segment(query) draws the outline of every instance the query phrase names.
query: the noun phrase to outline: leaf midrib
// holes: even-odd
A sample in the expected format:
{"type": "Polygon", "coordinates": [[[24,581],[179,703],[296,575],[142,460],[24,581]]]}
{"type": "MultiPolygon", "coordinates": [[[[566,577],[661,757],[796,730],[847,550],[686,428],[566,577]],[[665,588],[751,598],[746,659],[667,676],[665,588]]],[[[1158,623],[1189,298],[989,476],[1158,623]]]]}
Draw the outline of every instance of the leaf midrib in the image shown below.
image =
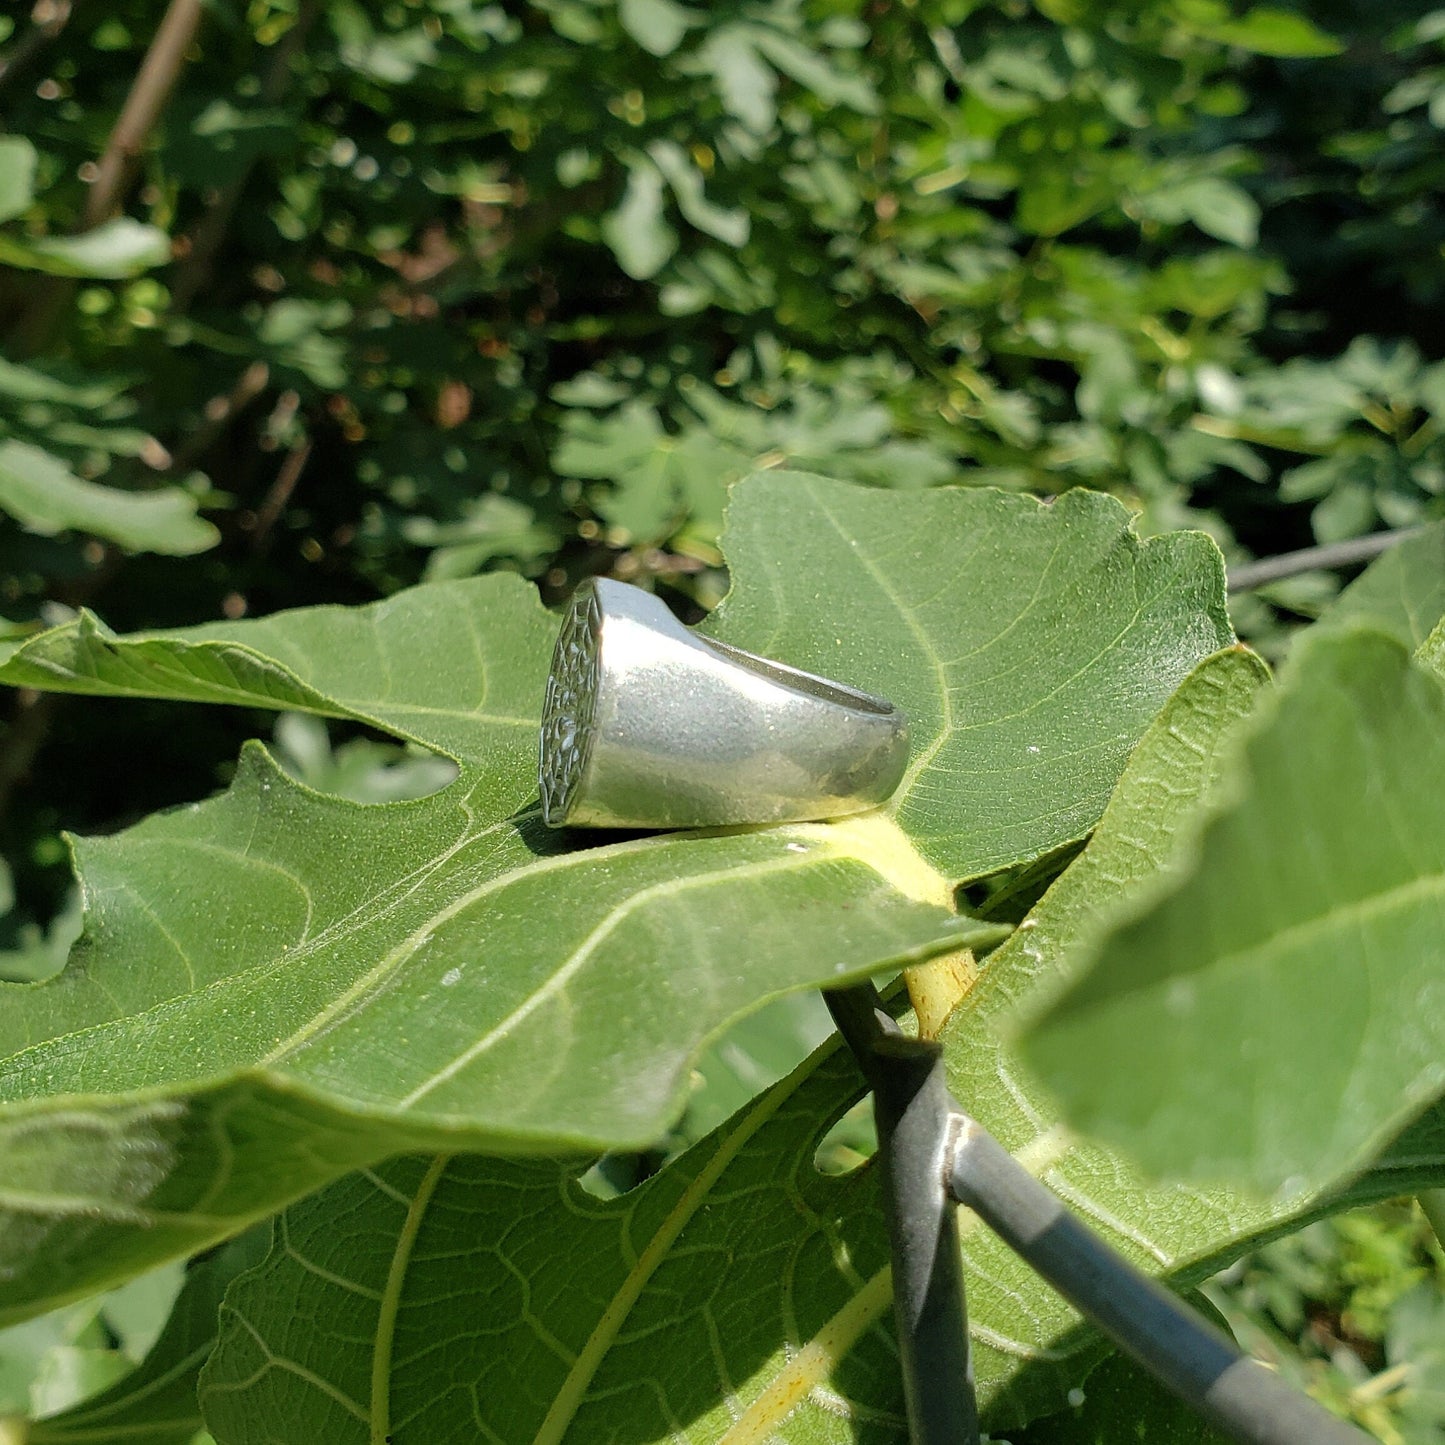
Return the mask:
{"type": "Polygon", "coordinates": [[[437,1155],[423,1176],[411,1201],[391,1259],[378,1312],[370,1385],[369,1422],[371,1445],[389,1445],[391,1437],[390,1406],[391,1365],[395,1340],[396,1322],[413,1250],[430,1202],[452,1156],[437,1155]]]}
{"type": "Polygon", "coordinates": [[[46,674],[54,684],[72,683],[85,693],[122,697],[254,706],[308,714],[364,722],[436,752],[447,752],[438,741],[414,735],[387,719],[390,712],[439,717],[458,722],[536,728],[537,716],[486,713],[471,707],[448,708],[392,701],[386,698],[341,698],[304,679],[291,665],[246,643],[220,640],[184,641],[142,634],[114,641],[97,631],[88,636],[79,620],[69,627],[78,647],[91,645],[92,637],[107,643],[117,661],[131,661],[135,651],[160,644],[181,650],[144,660],[152,673],[177,675],[182,681],[182,689],[159,693],[156,687],[107,683],[47,658],[26,655],[27,644],[23,644],[5,661],[18,661],[46,674]],[[246,658],[258,671],[284,681],[309,698],[283,699],[268,697],[257,690],[197,676],[179,664],[186,651],[224,662],[231,654],[246,658]]]}
{"type": "Polygon", "coordinates": [[[671,898],[689,890],[816,866],[819,860],[813,855],[766,859],[750,865],[734,865],[730,868],[661,881],[630,895],[626,900],[609,909],[588,934],[544,981],[480,1038],[399,1100],[398,1106],[406,1109],[452,1078],[510,1034],[514,1028],[570,981],[594,954],[598,946],[640,906],[661,898],[671,898]]]}
{"type": "MultiPolygon", "coordinates": [[[[312,1039],[366,1005],[384,983],[439,926],[489,894],[551,872],[607,858],[674,845],[688,834],[660,834],[536,859],[497,875],[474,887],[418,927],[335,1000],[262,1056],[225,1070],[268,1068],[301,1051],[312,1039]]],[[[162,1015],[178,1007],[192,1007],[197,999],[231,990],[243,993],[273,975],[288,971],[324,946],[333,946],[359,927],[370,926],[379,915],[372,909],[351,913],[313,939],[190,992],[158,1001],[150,1007],[34,1043],[6,1058],[0,1081],[25,1069],[28,1060],[69,1041],[132,1028],[139,1021],[162,1015]]],[[[824,866],[844,856],[878,872],[868,858],[835,842],[817,851],[762,860],[748,867],[770,872],[824,866]]],[[[735,863],[669,881],[692,887],[731,881],[740,874],[735,863]]],[[[501,821],[455,842],[447,851],[448,856],[533,814],[501,821]]],[[[820,825],[800,825],[792,828],[756,829],[784,836],[816,836],[820,825]]],[[[626,912],[635,902],[636,895],[608,910],[598,927],[626,912]]],[[[433,860],[412,879],[427,877],[442,860],[433,860]]],[[[664,885],[654,885],[642,892],[652,894],[664,885]]]]}
{"type": "Polygon", "coordinates": [[[711,1189],[745,1145],[794,1093],[802,1076],[795,1074],[767,1091],[736,1129],[720,1141],[717,1149],[662,1220],[589,1335],[558,1391],[533,1441],[533,1445],[560,1445],[605,1357],[650,1278],[665,1261],[673,1244],[707,1199],[711,1189]]]}

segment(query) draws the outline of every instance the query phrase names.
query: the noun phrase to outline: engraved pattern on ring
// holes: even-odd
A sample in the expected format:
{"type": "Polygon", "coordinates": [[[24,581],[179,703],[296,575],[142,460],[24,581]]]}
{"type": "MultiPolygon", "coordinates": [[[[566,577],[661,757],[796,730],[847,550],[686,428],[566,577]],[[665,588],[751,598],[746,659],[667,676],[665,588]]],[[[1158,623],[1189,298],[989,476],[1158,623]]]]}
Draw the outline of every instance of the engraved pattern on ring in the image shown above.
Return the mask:
{"type": "Polygon", "coordinates": [[[574,600],[559,636],[545,695],[541,730],[540,787],[545,822],[553,826],[563,822],[575,799],[590,748],[600,667],[598,641],[602,614],[595,594],[589,589],[574,600]]]}

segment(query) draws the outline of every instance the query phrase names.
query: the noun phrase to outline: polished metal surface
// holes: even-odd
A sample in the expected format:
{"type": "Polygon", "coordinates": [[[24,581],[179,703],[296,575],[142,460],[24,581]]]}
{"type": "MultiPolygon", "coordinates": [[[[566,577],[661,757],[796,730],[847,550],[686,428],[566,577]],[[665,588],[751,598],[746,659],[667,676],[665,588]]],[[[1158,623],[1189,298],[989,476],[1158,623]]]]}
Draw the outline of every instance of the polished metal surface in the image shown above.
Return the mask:
{"type": "Polygon", "coordinates": [[[881,698],[698,635],[676,620],[659,599],[641,589],[608,579],[591,579],[579,588],[563,621],[544,700],[539,777],[544,819],[548,825],[664,829],[830,819],[877,807],[897,789],[908,760],[907,720],[901,710],[881,698]]]}

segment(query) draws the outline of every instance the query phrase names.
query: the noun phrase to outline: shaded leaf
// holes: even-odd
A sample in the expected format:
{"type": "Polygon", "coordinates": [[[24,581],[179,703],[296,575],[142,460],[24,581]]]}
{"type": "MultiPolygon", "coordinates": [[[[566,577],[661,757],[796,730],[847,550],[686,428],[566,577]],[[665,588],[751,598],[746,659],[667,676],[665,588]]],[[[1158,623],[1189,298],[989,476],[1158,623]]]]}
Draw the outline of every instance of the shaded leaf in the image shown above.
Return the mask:
{"type": "Polygon", "coordinates": [[[1445,944],[1445,825],[1436,780],[1445,777],[1445,687],[1395,640],[1374,631],[1356,630],[1311,638],[1240,759],[1232,802],[1207,827],[1193,855],[1153,903],[1124,915],[1081,955],[1088,969],[1032,1029],[1025,1048],[1080,1127],[1117,1142],[1154,1170],[1194,1176],[1232,1177],[1262,1188],[1300,1190],[1354,1166],[1445,1088],[1445,944]]]}
{"type": "Polygon", "coordinates": [[[196,498],[176,486],[143,492],[123,491],[79,479],[56,457],[28,443],[10,440],[0,442],[0,507],[29,530],[46,536],[69,530],[85,532],[114,542],[127,550],[186,556],[205,551],[219,541],[219,532],[196,514],[196,498]]]}
{"type": "Polygon", "coordinates": [[[164,232],[128,217],[118,217],[77,235],[30,238],[0,233],[0,264],[72,278],[125,279],[166,263],[170,258],[170,241],[164,232]]]}
{"type": "MultiPolygon", "coordinates": [[[[221,1445],[331,1441],[475,1441],[676,1436],[700,1442],[765,1438],[811,1445],[853,1445],[860,1420],[876,1442],[905,1440],[881,1201],[871,1165],[844,1176],[819,1174],[811,1160],[821,1138],[862,1087],[849,1059],[827,1049],[675,1162],[627,1195],[604,1201],[583,1193],[565,1164],[458,1157],[404,1158],[348,1178],[287,1212],[266,1265],[238,1281],[225,1300],[220,1343],[201,1380],[204,1416],[221,1445]]],[[[1059,1406],[1098,1358],[1045,1288],[972,1220],[962,1220],[985,1418],[995,1431],[1059,1406]]],[[[1169,1264],[1195,1278],[1254,1240],[1253,1230],[1289,1227],[1289,1215],[1259,1212],[1224,1194],[1174,1190],[1167,1199],[1180,1238],[1201,1228],[1217,1252],[1205,1261],[1189,1245],[1169,1264]]],[[[1342,1203],[1378,1198],[1420,1177],[1419,1150],[1411,1145],[1413,1164],[1360,1179],[1342,1203]]],[[[1445,1166],[1441,1138],[1433,1138],[1430,1168],[1445,1166]]]]}
{"type": "Polygon", "coordinates": [[[123,1440],[140,1445],[187,1445],[203,1426],[196,1392],[200,1372],[217,1339],[221,1300],[231,1280],[263,1259],[271,1231],[263,1228],[247,1232],[191,1266],[185,1284],[157,1341],[138,1366],[109,1389],[68,1410],[30,1424],[24,1438],[31,1445],[73,1445],[100,1440],[123,1440]]]}
{"type": "Polygon", "coordinates": [[[1115,1354],[1090,1373],[1078,1392],[1078,1404],[1063,1413],[1035,1422],[1021,1436],[1015,1437],[1014,1445],[1124,1445],[1128,1441],[1138,1441],[1142,1445],[1226,1445],[1228,1438],[1211,1427],[1194,1408],[1169,1391],[1144,1370],[1126,1358],[1115,1354]]]}

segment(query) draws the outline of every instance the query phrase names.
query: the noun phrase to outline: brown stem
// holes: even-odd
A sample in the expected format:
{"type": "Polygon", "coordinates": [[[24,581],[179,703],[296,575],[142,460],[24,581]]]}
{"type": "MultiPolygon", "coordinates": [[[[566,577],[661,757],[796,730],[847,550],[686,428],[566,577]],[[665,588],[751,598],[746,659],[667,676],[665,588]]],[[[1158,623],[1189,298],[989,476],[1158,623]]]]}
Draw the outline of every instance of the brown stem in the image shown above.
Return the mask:
{"type": "Polygon", "coordinates": [[[202,12],[201,0],[171,0],[128,94],[97,167],[97,172],[86,199],[81,228],[86,231],[112,217],[118,210],[136,162],[173,89],[198,28],[202,12]]]}
{"type": "MultiPolygon", "coordinates": [[[[222,244],[255,164],[254,159],[229,183],[214,195],[202,217],[189,236],[183,259],[176,268],[172,288],[172,309],[178,313],[187,309],[196,296],[210,282],[214,259],[222,244]]],[[[277,44],[259,90],[261,104],[274,105],[283,96],[289,84],[294,63],[304,47],[308,33],[321,12],[321,0],[303,0],[295,22],[277,44]]]]}
{"type": "Polygon", "coordinates": [[[188,471],[220,437],[236,416],[264,390],[269,380],[269,369],[265,362],[255,361],[247,367],[229,391],[212,397],[205,405],[201,425],[173,449],[170,462],[165,470],[173,475],[188,471]]]}
{"type": "Polygon", "coordinates": [[[260,552],[266,544],[271,531],[290,499],[309,459],[313,444],[309,438],[305,438],[288,452],[256,516],[251,544],[253,552],[260,552]]]}
{"type": "MultiPolygon", "coordinates": [[[[113,127],[88,192],[77,232],[82,234],[112,217],[119,209],[135,163],[176,82],[201,18],[203,0],[171,0],[113,127]]],[[[75,289],[75,281],[47,276],[36,283],[31,300],[8,338],[13,354],[21,359],[41,353],[50,344],[75,289]]]]}

